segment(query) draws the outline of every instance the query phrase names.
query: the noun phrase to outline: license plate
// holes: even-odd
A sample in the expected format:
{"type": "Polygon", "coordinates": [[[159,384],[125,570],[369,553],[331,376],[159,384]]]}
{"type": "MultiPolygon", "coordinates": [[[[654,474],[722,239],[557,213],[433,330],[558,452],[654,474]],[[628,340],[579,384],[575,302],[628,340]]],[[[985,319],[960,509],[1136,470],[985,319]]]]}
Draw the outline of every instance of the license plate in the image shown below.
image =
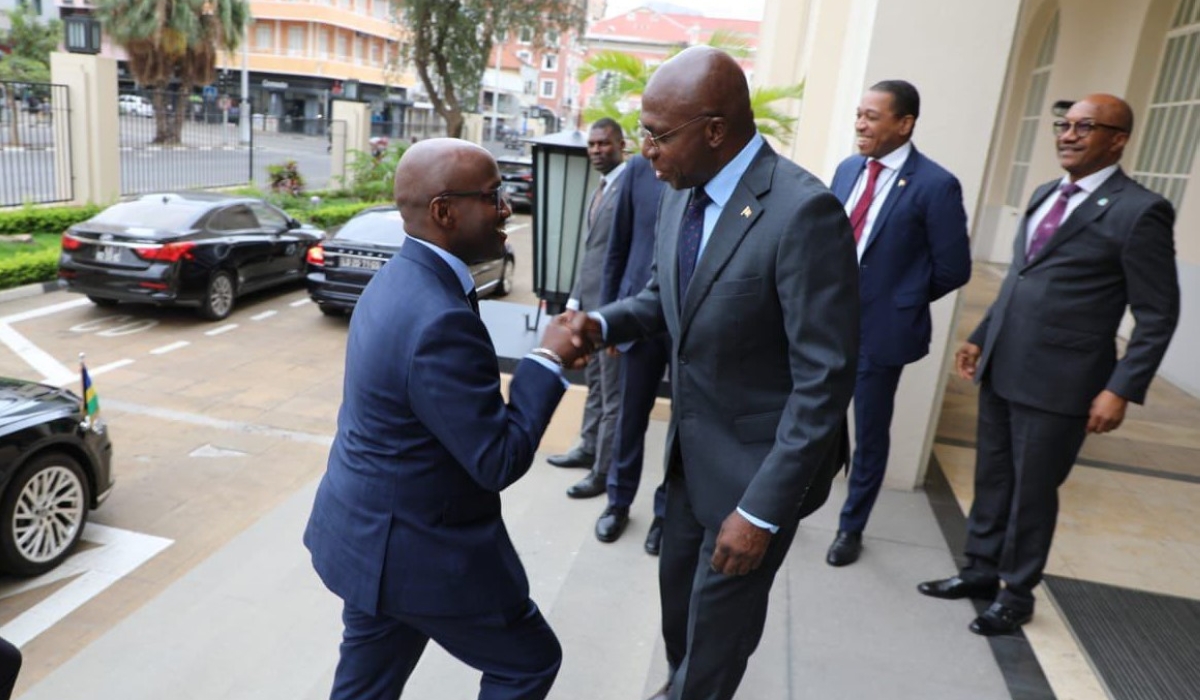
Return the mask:
{"type": "Polygon", "coordinates": [[[340,260],[340,266],[344,268],[354,268],[370,270],[377,270],[381,268],[383,264],[383,260],[373,259],[367,259],[351,257],[345,257],[340,260]]]}
{"type": "Polygon", "coordinates": [[[113,246],[99,246],[96,251],[95,258],[98,262],[114,263],[119,262],[121,255],[121,251],[119,247],[113,246]]]}

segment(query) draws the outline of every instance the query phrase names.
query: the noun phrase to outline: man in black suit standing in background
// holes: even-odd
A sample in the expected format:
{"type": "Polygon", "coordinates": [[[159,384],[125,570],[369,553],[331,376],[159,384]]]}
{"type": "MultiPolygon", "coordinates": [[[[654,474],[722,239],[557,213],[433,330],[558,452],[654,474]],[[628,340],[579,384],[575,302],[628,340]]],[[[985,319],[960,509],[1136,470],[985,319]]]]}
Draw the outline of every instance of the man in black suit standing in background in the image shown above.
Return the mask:
{"type": "MultiPolygon", "coordinates": [[[[670,338],[665,332],[650,338],[628,342],[619,346],[619,386],[620,398],[607,485],[608,505],[596,523],[595,534],[601,542],[612,542],[619,538],[628,523],[628,512],[637,491],[644,462],[645,434],[670,353],[670,338]]],[[[655,178],[653,166],[640,154],[628,160],[619,187],[602,280],[601,303],[605,304],[634,295],[642,290],[650,278],[654,262],[655,230],[659,202],[665,185],[655,178]]],[[[657,556],[660,550],[666,497],[665,484],[660,483],[654,494],[654,517],[643,545],[647,553],[657,556]]]]}
{"type": "MultiPolygon", "coordinates": [[[[589,130],[587,149],[593,168],[601,174],[601,180],[591,199],[587,214],[588,227],[584,240],[584,249],[567,306],[571,310],[591,310],[600,306],[601,282],[619,181],[624,168],[624,135],[622,127],[612,118],[603,118],[596,121],[589,130]]],[[[588,390],[578,443],[565,454],[550,456],[547,460],[552,466],[591,468],[590,472],[566,492],[570,498],[592,498],[605,492],[607,476],[612,460],[612,445],[619,404],[618,358],[599,352],[589,359],[585,374],[588,390]]]]}
{"type": "Polygon", "coordinates": [[[957,373],[980,384],[975,495],[967,524],[966,565],[955,577],[921,583],[919,592],[933,597],[994,599],[993,604],[970,624],[970,631],[983,635],[1010,634],[1033,617],[1034,591],[1046,566],[1058,512],[1058,488],[1067,478],[1087,433],[1107,433],[1122,424],[1128,402],[1142,403],[1170,341],[1179,316],[1179,291],[1173,241],[1174,210],[1168,201],[1127,177],[1118,164],[1133,127],[1133,112],[1122,99],[1098,93],[1076,103],[1054,126],[1059,163],[1067,175],[1036,189],[1016,237],[1013,261],[995,302],[955,356],[957,373]],[[1117,360],[1116,334],[1127,307],[1136,321],[1124,355],[1117,360]]]}

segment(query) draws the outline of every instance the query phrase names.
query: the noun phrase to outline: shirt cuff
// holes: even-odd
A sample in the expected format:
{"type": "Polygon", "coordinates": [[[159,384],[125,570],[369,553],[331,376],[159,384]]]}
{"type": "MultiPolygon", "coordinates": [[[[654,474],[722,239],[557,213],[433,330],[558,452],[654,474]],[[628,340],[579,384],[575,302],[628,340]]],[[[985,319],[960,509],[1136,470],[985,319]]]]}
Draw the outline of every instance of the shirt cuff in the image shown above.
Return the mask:
{"type": "Polygon", "coordinates": [[[607,341],[608,331],[607,321],[597,312],[588,312],[589,317],[598,322],[601,326],[602,331],[601,336],[603,340],[607,341]]]}
{"type": "Polygon", "coordinates": [[[557,375],[564,388],[569,388],[569,383],[563,375],[562,369],[560,366],[546,358],[536,354],[530,353],[525,355],[525,359],[530,359],[551,371],[557,375]]]}
{"type": "Polygon", "coordinates": [[[581,307],[579,299],[569,298],[565,306],[566,310],[578,311],[581,307]]]}
{"type": "Polygon", "coordinates": [[[777,534],[779,530],[779,526],[764,521],[746,512],[739,506],[737,510],[739,514],[752,524],[762,529],[768,530],[773,534],[777,534]]]}

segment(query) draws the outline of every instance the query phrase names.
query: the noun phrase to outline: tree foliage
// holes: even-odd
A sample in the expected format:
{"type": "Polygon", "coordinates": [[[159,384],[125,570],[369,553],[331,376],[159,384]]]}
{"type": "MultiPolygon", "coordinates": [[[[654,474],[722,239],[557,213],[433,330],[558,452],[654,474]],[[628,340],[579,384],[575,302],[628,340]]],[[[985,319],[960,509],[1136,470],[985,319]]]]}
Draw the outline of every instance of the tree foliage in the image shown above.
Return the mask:
{"type": "MultiPolygon", "coordinates": [[[[582,114],[588,124],[606,116],[620,122],[626,134],[636,134],[641,110],[628,108],[629,98],[640,98],[657,67],[636,56],[623,52],[610,50],[597,53],[580,67],[577,76],[580,83],[596,76],[604,85],[598,83],[592,101],[582,114]]],[[[758,131],[785,144],[790,142],[797,119],[782,109],[779,103],[785,100],[802,99],[804,91],[804,82],[792,85],[756,87],[751,90],[751,103],[758,131]]],[[[751,52],[750,44],[743,35],[725,30],[717,30],[706,43],[727,52],[736,58],[747,58],[751,52]]],[[[667,55],[672,56],[686,47],[681,47],[667,55]]]]}
{"type": "Polygon", "coordinates": [[[0,33],[0,43],[11,47],[13,57],[25,58],[48,66],[50,53],[56,49],[62,35],[62,25],[60,20],[54,19],[43,23],[28,3],[22,0],[14,10],[0,10],[0,14],[6,15],[10,27],[0,33]]]}
{"type": "Polygon", "coordinates": [[[461,137],[464,121],[463,113],[473,108],[478,98],[482,77],[497,37],[501,35],[515,36],[524,29],[531,35],[531,44],[537,51],[548,45],[547,32],[564,34],[572,30],[582,31],[586,4],[583,0],[393,0],[400,8],[394,19],[409,36],[406,53],[401,57],[413,65],[435,109],[446,121],[448,135],[461,137]]]}
{"type": "Polygon", "coordinates": [[[187,99],[194,87],[214,81],[216,57],[220,51],[234,52],[243,40],[249,15],[249,6],[247,0],[96,0],[97,14],[110,38],[126,51],[130,71],[140,85],[156,90],[154,100],[157,131],[155,143],[178,143],[187,99]],[[176,85],[183,98],[170,119],[163,90],[176,85]]]}

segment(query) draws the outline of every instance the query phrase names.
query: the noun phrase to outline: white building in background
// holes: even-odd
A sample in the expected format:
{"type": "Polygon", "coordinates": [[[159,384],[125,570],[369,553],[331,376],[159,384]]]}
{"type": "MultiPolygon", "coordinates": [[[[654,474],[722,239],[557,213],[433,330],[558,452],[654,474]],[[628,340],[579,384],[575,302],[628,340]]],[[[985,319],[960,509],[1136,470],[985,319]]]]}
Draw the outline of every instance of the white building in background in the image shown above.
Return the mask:
{"type": "MultiPolygon", "coordinates": [[[[963,186],[976,260],[1008,263],[1016,225],[1034,188],[1061,175],[1054,153],[1051,105],[1099,91],[1124,96],[1135,110],[1136,127],[1122,164],[1128,173],[1172,200],[1177,209],[1176,244],[1183,301],[1181,322],[1159,374],[1188,392],[1200,396],[1200,366],[1187,355],[1200,345],[1200,188],[1189,185],[1199,174],[1196,156],[1200,130],[1200,0],[767,0],[755,80],[764,85],[806,81],[805,99],[793,109],[801,119],[796,138],[783,152],[828,182],[838,162],[853,151],[853,116],[862,90],[880,79],[899,78],[913,82],[921,91],[922,109],[914,140],[924,152],[956,174],[963,186]]],[[[893,439],[888,486],[909,489],[921,483],[940,409],[956,309],[956,294],[934,304],[934,336],[930,355],[905,371],[898,394],[893,439]]]]}

